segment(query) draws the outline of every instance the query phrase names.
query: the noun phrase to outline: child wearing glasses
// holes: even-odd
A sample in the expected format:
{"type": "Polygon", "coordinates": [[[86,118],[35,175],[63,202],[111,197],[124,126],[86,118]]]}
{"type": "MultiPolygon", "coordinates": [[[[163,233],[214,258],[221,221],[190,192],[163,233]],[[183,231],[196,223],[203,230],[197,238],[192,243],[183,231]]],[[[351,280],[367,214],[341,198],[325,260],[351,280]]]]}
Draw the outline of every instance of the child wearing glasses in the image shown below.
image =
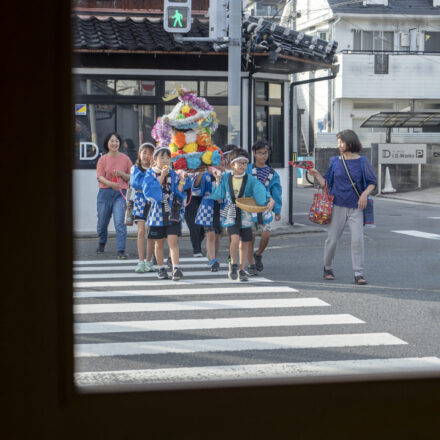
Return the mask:
{"type": "Polygon", "coordinates": [[[265,186],[269,200],[268,208],[265,212],[257,214],[255,220],[255,232],[261,229],[261,236],[258,249],[254,254],[255,233],[253,234],[252,241],[248,249],[248,274],[254,276],[263,270],[262,255],[269,242],[271,231],[271,224],[274,217],[276,222],[281,220],[282,196],[282,190],[278,173],[268,164],[271,148],[267,142],[259,140],[252,147],[254,158],[254,164],[249,164],[247,168],[247,172],[255,177],[265,186]]]}
{"type": "Polygon", "coordinates": [[[257,178],[245,172],[249,163],[249,154],[243,149],[237,147],[229,156],[229,162],[232,168],[232,172],[228,173],[224,173],[222,177],[216,177],[216,188],[209,198],[215,200],[225,200],[225,205],[221,212],[222,220],[222,224],[227,230],[228,235],[230,239],[230,253],[231,261],[229,264],[228,276],[231,280],[248,281],[247,274],[244,269],[246,264],[249,244],[252,240],[252,214],[241,210],[235,203],[237,198],[246,197],[253,197],[257,204],[263,207],[267,202],[267,191],[263,184],[259,182],[257,178]],[[239,265],[237,262],[237,251],[239,251],[239,265]]]}

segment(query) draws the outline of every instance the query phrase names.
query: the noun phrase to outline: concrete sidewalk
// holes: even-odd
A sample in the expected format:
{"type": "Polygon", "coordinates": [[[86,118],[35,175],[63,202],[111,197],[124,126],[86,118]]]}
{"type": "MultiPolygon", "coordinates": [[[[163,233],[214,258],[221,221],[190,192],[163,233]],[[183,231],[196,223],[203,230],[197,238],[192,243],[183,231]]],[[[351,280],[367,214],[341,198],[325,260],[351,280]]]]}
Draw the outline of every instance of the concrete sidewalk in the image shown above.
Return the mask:
{"type": "Polygon", "coordinates": [[[388,193],[384,193],[377,196],[378,197],[385,198],[402,200],[414,202],[427,204],[440,205],[440,186],[431,188],[423,189],[408,192],[388,193]]]}

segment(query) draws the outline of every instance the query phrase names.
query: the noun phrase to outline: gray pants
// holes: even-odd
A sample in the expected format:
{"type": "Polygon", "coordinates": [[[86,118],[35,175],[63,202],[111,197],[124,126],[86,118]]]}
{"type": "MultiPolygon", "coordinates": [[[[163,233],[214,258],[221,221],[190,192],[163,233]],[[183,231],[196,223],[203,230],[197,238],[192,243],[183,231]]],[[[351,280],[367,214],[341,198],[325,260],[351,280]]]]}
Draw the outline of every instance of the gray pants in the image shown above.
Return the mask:
{"type": "Polygon", "coordinates": [[[358,209],[337,206],[333,206],[332,219],[328,227],[328,237],[325,243],[324,252],[324,266],[327,270],[332,268],[332,264],[335,254],[337,243],[343,232],[345,225],[348,224],[351,234],[351,245],[352,265],[355,276],[363,275],[364,265],[364,256],[363,211],[358,209]]]}

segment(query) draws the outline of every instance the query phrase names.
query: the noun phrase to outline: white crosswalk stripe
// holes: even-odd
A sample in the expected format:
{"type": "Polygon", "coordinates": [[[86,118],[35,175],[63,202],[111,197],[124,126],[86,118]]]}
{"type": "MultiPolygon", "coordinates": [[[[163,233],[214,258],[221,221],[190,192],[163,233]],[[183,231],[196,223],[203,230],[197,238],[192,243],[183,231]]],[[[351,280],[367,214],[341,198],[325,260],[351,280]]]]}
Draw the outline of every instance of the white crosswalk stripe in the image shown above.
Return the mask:
{"type": "MultiPolygon", "coordinates": [[[[78,265],[74,265],[74,272],[108,272],[114,270],[114,267],[108,265],[84,266],[78,265]]],[[[207,262],[203,263],[187,263],[179,264],[179,268],[183,269],[192,269],[196,268],[205,269],[205,273],[208,268],[207,262]]],[[[117,268],[118,272],[133,272],[138,262],[137,261],[133,264],[132,262],[130,265],[122,265],[117,268]]],[[[227,264],[222,264],[219,266],[223,269],[227,269],[227,264]]],[[[158,266],[154,266],[154,269],[158,270],[158,266]]],[[[142,277],[143,273],[136,275],[142,277]]]]}
{"type": "MultiPolygon", "coordinates": [[[[122,273],[119,272],[115,273],[110,273],[88,274],[74,274],[74,280],[91,279],[109,279],[124,278],[139,279],[150,278],[157,279],[157,274],[153,272],[143,273],[142,274],[136,273],[122,273]]],[[[184,278],[189,275],[192,277],[223,277],[227,276],[227,271],[212,272],[206,269],[202,271],[192,271],[187,274],[183,271],[184,278]]]]}
{"type": "Polygon", "coordinates": [[[237,309],[285,308],[298,307],[310,307],[329,306],[325,302],[316,298],[295,298],[291,299],[277,299],[229,300],[199,301],[193,301],[141,303],[135,303],[97,304],[88,304],[76,305],[74,308],[74,313],[79,314],[104,313],[154,312],[165,311],[214,310],[237,309]]]}
{"type": "MultiPolygon", "coordinates": [[[[241,286],[227,287],[208,287],[187,289],[183,288],[175,289],[163,289],[159,290],[155,289],[131,290],[101,291],[88,291],[74,292],[74,298],[94,298],[117,297],[144,296],[171,296],[194,295],[208,295],[231,294],[237,295],[250,293],[255,294],[268,292],[268,287],[252,286],[245,287],[240,285],[241,286]]],[[[284,286],[278,286],[276,290],[278,293],[297,292],[297,290],[284,286]]]]}
{"type": "MultiPolygon", "coordinates": [[[[186,274],[186,278],[181,279],[178,283],[169,279],[165,280],[151,279],[145,279],[145,281],[134,280],[118,281],[74,281],[73,285],[75,289],[80,288],[98,288],[105,287],[103,288],[126,287],[159,287],[173,285],[171,286],[190,285],[221,284],[232,284],[237,285],[237,281],[230,280],[227,278],[222,278],[214,279],[216,278],[204,279],[194,279],[188,278],[190,274],[186,274]]],[[[263,277],[253,277],[249,280],[253,283],[271,283],[271,280],[263,277]]],[[[226,277],[226,274],[222,275],[226,277]]]]}
{"type": "Polygon", "coordinates": [[[215,339],[207,339],[140,342],[75,344],[75,356],[80,357],[113,356],[150,354],[207,352],[228,351],[263,350],[297,349],[312,348],[347,347],[363,346],[396,345],[406,344],[407,343],[387,333],[367,333],[363,334],[345,334],[302,336],[245,338],[215,339]]]}
{"type": "Polygon", "coordinates": [[[415,237],[420,238],[432,239],[436,240],[440,240],[440,234],[429,233],[415,230],[393,230],[395,231],[390,231],[396,233],[415,237]]]}
{"type": "MultiPolygon", "coordinates": [[[[115,265],[119,266],[130,265],[135,267],[138,261],[137,259],[129,259],[125,260],[113,259],[111,260],[102,259],[98,260],[74,260],[73,262],[74,266],[91,266],[96,265],[100,266],[105,265],[115,265]]],[[[207,262],[207,259],[202,257],[180,257],[180,263],[198,263],[207,262]]]]}
{"type": "Polygon", "coordinates": [[[394,335],[380,331],[363,330],[368,323],[352,315],[344,313],[331,313],[331,304],[285,285],[279,286],[263,276],[250,277],[248,284],[229,280],[226,271],[211,273],[206,266],[206,260],[198,258],[181,258],[185,266],[184,279],[178,282],[157,279],[155,273],[135,274],[136,260],[95,260],[74,262],[74,289],[75,381],[80,386],[131,384],[154,384],[179,382],[257,379],[324,375],[359,374],[374,372],[440,369],[440,358],[414,358],[348,359],[308,362],[273,362],[273,353],[292,353],[310,350],[333,353],[335,357],[345,349],[354,350],[369,347],[405,347],[407,342],[394,335]],[[229,360],[224,364],[209,364],[210,353],[220,360],[229,360]],[[161,357],[157,365],[154,360],[157,356],[161,357]],[[125,365],[135,369],[124,369],[125,365]]]}
{"type": "Polygon", "coordinates": [[[235,318],[199,319],[193,319],[141,321],[79,323],[75,324],[75,334],[127,332],[188,330],[203,329],[234,328],[267,327],[314,325],[347,324],[364,323],[364,321],[347,314],[340,314],[332,315],[279,316],[267,317],[235,318]]]}

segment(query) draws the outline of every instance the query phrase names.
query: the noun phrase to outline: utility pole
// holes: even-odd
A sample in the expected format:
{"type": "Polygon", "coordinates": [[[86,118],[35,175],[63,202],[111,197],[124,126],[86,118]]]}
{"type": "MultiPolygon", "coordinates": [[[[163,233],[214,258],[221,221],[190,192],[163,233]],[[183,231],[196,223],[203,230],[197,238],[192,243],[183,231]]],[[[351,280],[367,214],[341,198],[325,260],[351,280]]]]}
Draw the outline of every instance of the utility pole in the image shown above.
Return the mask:
{"type": "Polygon", "coordinates": [[[229,0],[229,37],[228,42],[229,46],[228,53],[228,143],[233,144],[240,145],[241,141],[240,123],[241,117],[241,51],[242,29],[242,0],[229,0]]]}
{"type": "MultiPolygon", "coordinates": [[[[190,41],[210,42],[214,43],[214,50],[218,51],[228,47],[228,143],[240,145],[241,141],[241,131],[240,127],[241,117],[241,55],[242,33],[242,0],[210,0],[210,37],[183,37],[178,34],[174,34],[175,40],[181,42],[190,41]],[[229,3],[229,20],[226,11],[229,3]],[[224,36],[227,28],[228,28],[228,37],[224,36]]],[[[173,23],[179,18],[172,14],[169,28],[168,32],[183,32],[173,23]]],[[[176,3],[188,1],[189,0],[164,0],[168,4],[169,2],[176,3]]],[[[170,10],[175,15],[174,8],[170,10]]]]}

